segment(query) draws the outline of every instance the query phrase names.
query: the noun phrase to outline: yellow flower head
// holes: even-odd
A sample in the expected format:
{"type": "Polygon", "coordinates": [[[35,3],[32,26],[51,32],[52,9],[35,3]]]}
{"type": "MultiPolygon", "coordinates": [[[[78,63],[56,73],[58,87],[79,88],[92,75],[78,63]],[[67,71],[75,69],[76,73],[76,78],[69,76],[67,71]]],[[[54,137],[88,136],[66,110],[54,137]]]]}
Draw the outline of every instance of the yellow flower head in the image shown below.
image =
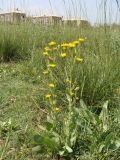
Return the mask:
{"type": "Polygon", "coordinates": [[[83,59],[81,58],[76,58],[76,62],[83,62],[83,59]]]}
{"type": "Polygon", "coordinates": [[[83,38],[79,38],[80,43],[81,42],[85,42],[85,39],[83,38]]]}
{"type": "Polygon", "coordinates": [[[48,54],[47,50],[46,52],[43,52],[43,55],[47,56],[48,54]]]}
{"type": "Polygon", "coordinates": [[[73,41],[73,44],[77,45],[81,42],[78,41],[73,41]]]}
{"type": "Polygon", "coordinates": [[[56,86],[52,83],[51,83],[48,85],[50,88],[54,88],[56,86]]]}
{"type": "Polygon", "coordinates": [[[55,106],[54,111],[60,111],[60,108],[56,107],[55,106]]]}
{"type": "Polygon", "coordinates": [[[48,67],[53,68],[57,67],[56,66],[56,64],[49,64],[48,67]]]}
{"type": "Polygon", "coordinates": [[[53,95],[49,94],[46,94],[48,95],[44,96],[48,99],[49,98],[53,95]]]}
{"type": "Polygon", "coordinates": [[[57,44],[55,41],[53,41],[49,43],[49,46],[53,46],[57,44]]]}
{"type": "Polygon", "coordinates": [[[69,43],[69,48],[73,48],[77,46],[76,45],[72,43],[69,43]]]}
{"type": "Polygon", "coordinates": [[[66,53],[61,53],[60,56],[61,58],[65,58],[67,55],[66,53]]]}
{"type": "Polygon", "coordinates": [[[61,44],[61,48],[62,47],[66,48],[70,46],[69,45],[68,43],[65,43],[61,44]]]}

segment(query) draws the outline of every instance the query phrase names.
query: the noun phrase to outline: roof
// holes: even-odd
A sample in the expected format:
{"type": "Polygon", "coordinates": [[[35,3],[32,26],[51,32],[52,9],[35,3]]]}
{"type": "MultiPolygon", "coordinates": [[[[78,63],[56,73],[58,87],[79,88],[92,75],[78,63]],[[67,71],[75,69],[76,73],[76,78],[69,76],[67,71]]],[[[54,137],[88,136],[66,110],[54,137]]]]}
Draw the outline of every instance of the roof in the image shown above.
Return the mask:
{"type": "Polygon", "coordinates": [[[57,16],[53,16],[55,15],[49,16],[44,16],[46,15],[42,16],[33,16],[33,18],[48,18],[52,17],[57,18],[61,18],[63,17],[57,16]]]}
{"type": "Polygon", "coordinates": [[[86,21],[88,20],[78,19],[64,19],[64,21],[86,21]]]}
{"type": "Polygon", "coordinates": [[[2,12],[1,11],[0,15],[7,14],[15,13],[18,14],[27,14],[19,10],[15,10],[15,11],[2,12]]]}

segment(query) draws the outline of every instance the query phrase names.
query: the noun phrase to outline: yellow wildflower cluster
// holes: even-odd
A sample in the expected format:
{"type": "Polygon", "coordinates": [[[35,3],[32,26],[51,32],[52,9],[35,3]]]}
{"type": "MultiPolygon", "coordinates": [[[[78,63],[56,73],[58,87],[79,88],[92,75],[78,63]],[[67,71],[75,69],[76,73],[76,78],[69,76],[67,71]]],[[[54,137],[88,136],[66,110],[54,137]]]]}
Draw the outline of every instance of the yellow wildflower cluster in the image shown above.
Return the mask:
{"type": "Polygon", "coordinates": [[[83,43],[87,40],[84,38],[79,38],[79,39],[69,43],[63,43],[60,45],[61,44],[56,45],[58,44],[54,41],[49,42],[48,44],[49,45],[45,47],[44,50],[46,52],[43,52],[44,55],[48,55],[49,50],[50,51],[53,51],[58,50],[62,48],[63,49],[69,49],[74,48],[81,43],[83,43]]]}
{"type": "MultiPolygon", "coordinates": [[[[43,54],[46,58],[46,64],[47,68],[43,72],[44,75],[48,75],[48,76],[52,82],[53,83],[49,83],[47,87],[48,87],[48,92],[45,96],[46,99],[48,99],[51,106],[51,109],[54,111],[61,111],[61,107],[56,107],[57,101],[56,99],[57,97],[54,92],[55,92],[56,84],[53,78],[52,72],[53,73],[57,68],[55,67],[59,67],[59,63],[56,62],[59,62],[59,58],[64,59],[69,55],[71,55],[72,50],[68,50],[73,48],[75,48],[72,55],[74,55],[75,52],[75,56],[72,56],[73,60],[73,62],[82,63],[83,61],[84,60],[80,57],[77,57],[77,52],[75,47],[76,47],[80,44],[85,42],[87,40],[83,38],[79,38],[78,40],[73,41],[69,43],[56,44],[58,43],[54,41],[51,41],[44,49],[43,54]],[[55,70],[53,69],[56,68],[55,70]],[[64,50],[66,51],[63,51],[64,50]]],[[[79,86],[76,86],[68,91],[69,94],[71,98],[76,97],[76,92],[80,89],[79,86]]],[[[68,87],[72,85],[72,81],[71,79],[67,77],[65,81],[65,83],[67,84],[67,88],[68,87]]],[[[68,58],[67,60],[69,60],[68,58]]]]}
{"type": "Polygon", "coordinates": [[[64,49],[68,49],[76,47],[78,44],[85,42],[85,39],[83,38],[79,38],[79,40],[74,41],[70,43],[65,43],[61,44],[61,47],[64,49]]]}
{"type": "Polygon", "coordinates": [[[64,43],[60,45],[62,46],[60,47],[63,47],[63,49],[68,49],[76,47],[77,46],[73,43],[64,43]]]}

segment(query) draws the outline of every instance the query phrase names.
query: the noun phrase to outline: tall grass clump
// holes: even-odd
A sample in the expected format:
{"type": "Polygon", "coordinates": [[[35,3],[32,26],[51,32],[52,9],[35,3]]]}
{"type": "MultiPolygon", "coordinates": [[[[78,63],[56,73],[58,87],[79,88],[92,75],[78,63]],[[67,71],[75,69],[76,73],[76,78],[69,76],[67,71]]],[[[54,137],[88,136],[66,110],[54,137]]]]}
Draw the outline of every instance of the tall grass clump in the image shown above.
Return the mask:
{"type": "Polygon", "coordinates": [[[16,60],[27,59],[31,57],[31,51],[33,46],[31,46],[31,36],[30,36],[28,28],[23,25],[22,24],[17,26],[18,25],[9,25],[11,24],[5,25],[1,24],[0,29],[1,29],[0,32],[1,36],[0,37],[0,61],[7,61],[5,62],[16,60]]]}

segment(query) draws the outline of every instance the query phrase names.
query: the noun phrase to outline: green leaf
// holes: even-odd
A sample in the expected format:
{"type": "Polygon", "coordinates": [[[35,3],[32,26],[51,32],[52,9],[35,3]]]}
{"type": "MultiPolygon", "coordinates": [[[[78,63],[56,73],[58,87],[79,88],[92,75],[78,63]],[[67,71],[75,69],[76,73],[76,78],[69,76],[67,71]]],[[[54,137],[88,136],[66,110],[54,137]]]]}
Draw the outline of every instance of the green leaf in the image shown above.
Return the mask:
{"type": "Polygon", "coordinates": [[[101,114],[100,112],[99,118],[102,122],[103,131],[107,131],[108,129],[108,101],[106,101],[103,106],[102,109],[101,114]]]}
{"type": "Polygon", "coordinates": [[[105,147],[109,147],[111,143],[114,139],[113,134],[111,133],[107,135],[105,141],[105,147]]]}
{"type": "Polygon", "coordinates": [[[96,115],[89,110],[83,100],[80,100],[81,112],[82,116],[88,120],[86,121],[89,121],[94,124],[97,124],[96,115]]]}
{"type": "Polygon", "coordinates": [[[35,143],[39,144],[43,144],[44,140],[44,139],[40,134],[39,136],[38,134],[34,136],[34,139],[35,143]]]}
{"type": "Polygon", "coordinates": [[[101,153],[103,149],[103,148],[106,146],[102,143],[99,148],[99,153],[101,153]]]}
{"type": "Polygon", "coordinates": [[[49,149],[54,150],[56,147],[57,149],[57,144],[54,138],[48,137],[50,136],[45,136],[44,139],[44,145],[46,145],[49,149]]]}
{"type": "Polygon", "coordinates": [[[46,122],[45,125],[46,125],[46,129],[49,131],[53,128],[53,124],[49,122],[46,122]]]}

